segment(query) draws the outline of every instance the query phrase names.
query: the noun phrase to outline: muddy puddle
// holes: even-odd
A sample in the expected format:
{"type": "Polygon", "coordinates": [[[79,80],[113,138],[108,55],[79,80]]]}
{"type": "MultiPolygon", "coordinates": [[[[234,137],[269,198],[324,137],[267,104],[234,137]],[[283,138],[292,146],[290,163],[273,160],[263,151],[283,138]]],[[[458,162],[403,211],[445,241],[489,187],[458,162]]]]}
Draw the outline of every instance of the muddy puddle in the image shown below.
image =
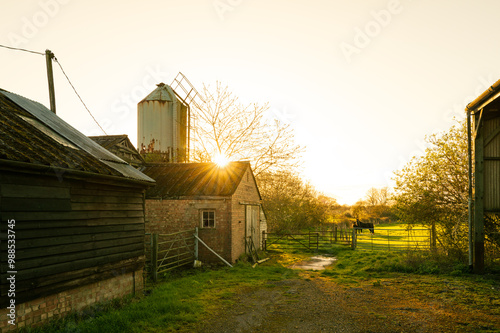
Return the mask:
{"type": "Polygon", "coordinates": [[[336,258],[319,255],[317,256],[311,257],[310,259],[306,260],[293,264],[293,265],[289,267],[293,269],[314,270],[323,270],[337,260],[336,258]]]}

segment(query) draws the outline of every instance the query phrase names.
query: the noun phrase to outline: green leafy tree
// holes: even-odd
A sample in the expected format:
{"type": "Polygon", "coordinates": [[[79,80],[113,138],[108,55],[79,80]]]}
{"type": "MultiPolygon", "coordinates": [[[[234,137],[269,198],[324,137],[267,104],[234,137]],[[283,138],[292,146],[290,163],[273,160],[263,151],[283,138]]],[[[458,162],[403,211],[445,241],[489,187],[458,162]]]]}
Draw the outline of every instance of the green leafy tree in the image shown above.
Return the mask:
{"type": "Polygon", "coordinates": [[[318,225],[332,220],[332,213],[337,204],[336,200],[323,195],[319,193],[309,184],[302,181],[299,176],[290,171],[281,171],[277,172],[261,174],[258,180],[260,192],[263,198],[263,202],[266,212],[269,230],[273,232],[291,232],[318,225]]]}
{"type": "Polygon", "coordinates": [[[464,257],[468,247],[467,229],[468,225],[468,187],[467,170],[468,166],[466,130],[465,121],[451,127],[449,131],[440,135],[436,134],[430,136],[425,140],[430,144],[423,156],[413,158],[402,170],[395,172],[395,198],[397,214],[400,219],[410,224],[418,224],[429,225],[433,227],[437,226],[437,240],[444,248],[464,257]]]}

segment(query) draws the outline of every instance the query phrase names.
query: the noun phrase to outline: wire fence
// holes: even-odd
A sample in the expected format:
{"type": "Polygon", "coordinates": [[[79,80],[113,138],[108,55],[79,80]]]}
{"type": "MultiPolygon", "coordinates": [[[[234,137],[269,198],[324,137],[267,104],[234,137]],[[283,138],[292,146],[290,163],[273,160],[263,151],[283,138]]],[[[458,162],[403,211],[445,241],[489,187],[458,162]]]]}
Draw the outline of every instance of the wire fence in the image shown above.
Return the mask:
{"type": "Polygon", "coordinates": [[[431,229],[399,228],[375,228],[373,233],[367,229],[355,228],[352,247],[355,249],[364,250],[381,250],[396,251],[415,250],[424,251],[432,249],[432,233],[431,229]]]}
{"type": "Polygon", "coordinates": [[[263,248],[267,250],[295,250],[302,249],[318,251],[331,249],[333,244],[337,244],[349,246],[354,249],[363,250],[382,250],[395,251],[414,250],[425,251],[430,250],[433,246],[432,230],[425,228],[396,228],[392,227],[386,228],[377,228],[376,225],[373,229],[353,228],[336,228],[326,229],[314,232],[280,233],[263,233],[263,248]]]}

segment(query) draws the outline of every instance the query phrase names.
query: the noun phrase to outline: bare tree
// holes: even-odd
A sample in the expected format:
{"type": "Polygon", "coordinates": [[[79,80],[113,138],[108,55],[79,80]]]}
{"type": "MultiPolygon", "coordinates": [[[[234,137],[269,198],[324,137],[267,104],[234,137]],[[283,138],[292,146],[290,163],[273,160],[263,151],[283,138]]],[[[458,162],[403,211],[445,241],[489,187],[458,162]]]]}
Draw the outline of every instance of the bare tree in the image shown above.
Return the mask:
{"type": "Polygon", "coordinates": [[[379,189],[371,187],[367,192],[366,195],[366,201],[369,206],[386,205],[388,201],[389,192],[387,186],[379,189]]]}
{"type": "Polygon", "coordinates": [[[269,108],[268,104],[260,105],[256,104],[242,105],[238,100],[228,89],[217,82],[214,92],[209,86],[204,85],[202,92],[204,103],[192,114],[195,121],[193,128],[193,159],[200,162],[207,161],[213,161],[215,156],[224,156],[230,160],[243,160],[250,161],[254,172],[256,176],[265,171],[275,171],[283,169],[294,169],[301,163],[300,158],[304,148],[294,143],[294,133],[289,124],[285,124],[277,120],[266,117],[269,108]]]}

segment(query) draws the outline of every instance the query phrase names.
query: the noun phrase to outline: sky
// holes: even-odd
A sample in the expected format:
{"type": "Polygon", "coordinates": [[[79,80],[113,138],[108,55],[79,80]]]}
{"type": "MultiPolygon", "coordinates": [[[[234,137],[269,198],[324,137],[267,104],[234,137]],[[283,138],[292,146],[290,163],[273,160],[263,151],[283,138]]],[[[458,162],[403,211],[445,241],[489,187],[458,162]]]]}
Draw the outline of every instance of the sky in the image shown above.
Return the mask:
{"type": "MultiPolygon", "coordinates": [[[[1,0],[0,44],[44,53],[47,48],[52,51],[92,114],[108,134],[128,134],[133,144],[137,144],[137,103],[163,82],[170,84],[180,71],[200,90],[203,84],[223,83],[244,103],[269,103],[271,115],[295,128],[295,142],[305,147],[302,176],[320,191],[335,198],[342,204],[353,204],[364,197],[369,188],[392,187],[392,176],[415,156],[424,154],[426,135],[445,131],[464,117],[465,106],[500,78],[499,58],[500,48],[498,17],[500,2],[491,0],[372,0],[368,1],[312,0],[86,0],[1,0]]],[[[16,93],[49,106],[45,57],[36,54],[0,48],[0,88],[16,93]]],[[[103,135],[71,88],[58,65],[54,63],[57,115],[86,135],[103,135]]]]}

